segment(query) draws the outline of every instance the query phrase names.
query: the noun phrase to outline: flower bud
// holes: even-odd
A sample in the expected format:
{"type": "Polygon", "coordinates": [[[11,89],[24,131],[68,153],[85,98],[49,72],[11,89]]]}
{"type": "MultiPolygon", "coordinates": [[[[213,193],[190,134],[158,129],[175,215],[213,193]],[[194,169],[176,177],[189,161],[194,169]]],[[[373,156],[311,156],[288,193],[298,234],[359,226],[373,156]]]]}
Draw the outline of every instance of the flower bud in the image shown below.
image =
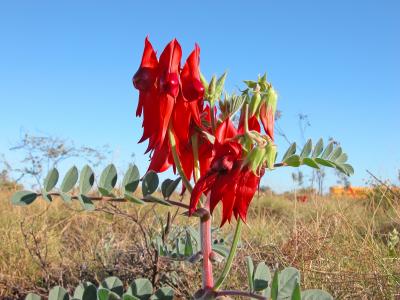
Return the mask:
{"type": "Polygon", "coordinates": [[[258,173],[263,164],[265,155],[266,155],[266,149],[267,148],[255,146],[248,154],[244,164],[247,164],[252,172],[256,174],[258,173]]]}
{"type": "Polygon", "coordinates": [[[209,84],[208,89],[207,95],[211,105],[213,106],[215,100],[214,97],[216,90],[216,79],[215,75],[214,75],[211,80],[209,84]]]}
{"type": "Polygon", "coordinates": [[[255,116],[254,115],[258,112],[261,102],[261,96],[259,92],[255,92],[252,97],[250,102],[249,111],[249,117],[255,116]]]}
{"type": "Polygon", "coordinates": [[[275,144],[271,142],[269,142],[267,146],[265,148],[266,151],[265,152],[264,160],[266,163],[267,167],[271,170],[275,167],[274,166],[277,154],[277,148],[275,144]]]}
{"type": "Polygon", "coordinates": [[[275,114],[277,106],[277,102],[278,96],[276,92],[272,86],[270,86],[267,92],[266,102],[267,106],[267,107],[271,107],[272,109],[273,114],[275,114]]]}

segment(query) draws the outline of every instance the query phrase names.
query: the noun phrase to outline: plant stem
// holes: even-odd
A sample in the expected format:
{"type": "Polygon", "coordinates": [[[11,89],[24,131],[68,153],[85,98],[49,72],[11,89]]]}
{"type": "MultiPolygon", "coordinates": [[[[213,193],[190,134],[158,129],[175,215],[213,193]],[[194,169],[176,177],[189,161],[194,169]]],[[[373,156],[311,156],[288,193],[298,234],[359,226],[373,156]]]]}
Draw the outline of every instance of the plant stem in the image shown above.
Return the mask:
{"type": "MultiPolygon", "coordinates": [[[[200,225],[201,245],[203,258],[202,261],[203,266],[202,267],[202,287],[204,290],[208,290],[212,289],[214,284],[213,281],[213,274],[212,263],[210,257],[212,252],[211,237],[211,217],[208,213],[208,215],[200,219],[200,225]]],[[[205,202],[204,208],[209,211],[210,201],[210,193],[205,202]]]]}
{"type": "MultiPolygon", "coordinates": [[[[211,238],[211,217],[209,213],[209,194],[204,204],[206,209],[208,213],[200,218],[200,227],[201,243],[201,247],[203,258],[202,278],[203,280],[202,288],[205,290],[211,290],[213,286],[213,278],[212,265],[210,257],[212,251],[211,238]]],[[[171,127],[169,127],[168,131],[171,148],[175,165],[182,179],[182,181],[188,191],[192,193],[193,189],[189,181],[185,175],[176,149],[176,143],[171,127]]]]}
{"type": "Polygon", "coordinates": [[[210,106],[210,110],[211,124],[212,133],[215,134],[216,128],[216,122],[214,114],[214,104],[210,106]]]}
{"type": "MultiPolygon", "coordinates": [[[[86,196],[92,201],[115,202],[129,202],[126,197],[121,197],[101,196],[86,196]]],[[[183,203],[176,201],[165,199],[162,200],[172,205],[180,207],[185,209],[189,209],[189,206],[183,203]]],[[[62,197],[61,193],[55,192],[50,192],[52,193],[48,193],[48,195],[56,197],[62,197]]],[[[69,195],[71,198],[71,200],[78,200],[79,196],[74,194],[73,195],[69,195]]],[[[154,203],[155,202],[145,198],[140,198],[142,201],[150,203],[154,203]]],[[[42,196],[44,196],[40,193],[37,194],[38,197],[42,196]]]]}
{"type": "Polygon", "coordinates": [[[172,153],[176,168],[178,172],[182,179],[182,181],[186,188],[190,193],[192,192],[193,188],[190,182],[186,176],[183,170],[178,154],[176,148],[176,143],[174,135],[171,128],[169,126],[168,131],[169,139],[171,147],[172,153]]]}
{"type": "Polygon", "coordinates": [[[238,243],[240,239],[241,232],[242,226],[242,220],[239,218],[237,221],[236,227],[229,254],[222,272],[214,286],[214,290],[216,290],[222,285],[228,274],[231,268],[233,261],[234,258],[236,254],[238,243]]]}
{"type": "Polygon", "coordinates": [[[192,143],[192,147],[194,159],[194,178],[196,182],[199,180],[200,176],[199,157],[198,152],[198,135],[196,132],[191,138],[192,143]]]}
{"type": "Polygon", "coordinates": [[[248,120],[249,110],[249,106],[246,102],[245,106],[244,115],[245,113],[244,118],[244,128],[245,134],[249,134],[248,120]]]}

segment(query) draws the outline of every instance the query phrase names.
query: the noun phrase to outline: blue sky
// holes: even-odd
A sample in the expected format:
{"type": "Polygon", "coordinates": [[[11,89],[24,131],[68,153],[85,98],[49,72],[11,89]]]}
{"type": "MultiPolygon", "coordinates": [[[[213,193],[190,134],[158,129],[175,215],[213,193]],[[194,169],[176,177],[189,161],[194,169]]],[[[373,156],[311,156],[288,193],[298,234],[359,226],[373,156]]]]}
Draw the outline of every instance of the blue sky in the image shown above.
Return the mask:
{"type": "MultiPolygon", "coordinates": [[[[22,130],[40,134],[50,134],[73,140],[78,144],[97,146],[109,144],[114,152],[110,160],[123,169],[130,160],[130,154],[135,153],[135,160],[144,172],[147,165],[147,157],[142,155],[146,145],[136,145],[141,133],[141,121],[134,116],[138,96],[131,83],[131,78],[139,65],[145,36],[149,35],[154,46],[160,53],[165,44],[175,37],[181,42],[186,57],[197,41],[201,48],[201,70],[207,76],[229,70],[226,88],[230,92],[241,86],[241,80],[254,78],[265,71],[279,93],[279,109],[284,112],[279,124],[291,140],[301,141],[297,119],[299,113],[308,114],[311,124],[305,135],[314,139],[333,137],[340,141],[356,171],[350,182],[360,186],[368,177],[365,171],[367,168],[379,176],[397,181],[397,173],[400,168],[399,114],[400,60],[400,1],[337,1],[254,1],[250,2],[217,1],[3,1],[0,5],[0,151],[12,162],[18,160],[18,155],[7,150],[19,139],[22,130]]],[[[264,183],[278,190],[291,189],[291,169],[281,169],[265,176],[264,183]]],[[[278,144],[283,151],[287,144],[278,137],[278,144]]],[[[335,182],[334,176],[329,176],[328,185],[335,182]]]]}

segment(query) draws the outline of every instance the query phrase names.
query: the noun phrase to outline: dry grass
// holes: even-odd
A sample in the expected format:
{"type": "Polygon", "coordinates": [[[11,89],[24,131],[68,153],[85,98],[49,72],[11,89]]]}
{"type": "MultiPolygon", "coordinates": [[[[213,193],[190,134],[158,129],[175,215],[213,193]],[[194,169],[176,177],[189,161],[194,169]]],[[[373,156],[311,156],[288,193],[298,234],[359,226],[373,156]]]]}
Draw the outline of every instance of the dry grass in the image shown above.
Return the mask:
{"type": "MultiPolygon", "coordinates": [[[[0,297],[4,299],[21,297],[29,291],[35,291],[44,294],[49,287],[59,283],[71,289],[80,279],[96,282],[109,275],[116,275],[127,282],[136,277],[147,277],[157,284],[167,283],[176,287],[178,294],[185,298],[200,285],[200,273],[191,265],[181,262],[172,262],[162,259],[155,260],[148,243],[152,236],[159,232],[168,210],[157,208],[157,217],[151,205],[141,207],[121,203],[119,213],[96,212],[92,213],[81,212],[76,204],[69,208],[59,200],[50,205],[41,200],[28,207],[14,207],[9,204],[10,191],[2,191],[0,195],[0,297]],[[135,223],[126,214],[137,219],[135,223]],[[148,234],[145,240],[142,229],[148,234]],[[156,260],[157,270],[153,269],[156,260]]],[[[367,201],[339,200],[324,198],[311,200],[307,203],[298,203],[277,197],[261,197],[253,202],[248,218],[248,226],[244,229],[242,243],[237,259],[226,285],[232,288],[245,288],[244,260],[246,255],[251,255],[255,261],[265,261],[272,269],[293,266],[301,270],[303,288],[322,288],[333,294],[336,299],[394,299],[400,295],[400,249],[397,245],[397,256],[390,256],[387,244],[388,235],[395,227],[400,233],[400,204],[383,209],[379,204],[369,205],[367,201]]],[[[174,222],[180,225],[195,224],[195,220],[182,217],[178,215],[174,222]]],[[[234,224],[223,227],[225,234],[234,230],[234,224]]],[[[169,209],[173,217],[175,209],[169,209]]],[[[104,210],[110,208],[100,205],[104,210]]]]}

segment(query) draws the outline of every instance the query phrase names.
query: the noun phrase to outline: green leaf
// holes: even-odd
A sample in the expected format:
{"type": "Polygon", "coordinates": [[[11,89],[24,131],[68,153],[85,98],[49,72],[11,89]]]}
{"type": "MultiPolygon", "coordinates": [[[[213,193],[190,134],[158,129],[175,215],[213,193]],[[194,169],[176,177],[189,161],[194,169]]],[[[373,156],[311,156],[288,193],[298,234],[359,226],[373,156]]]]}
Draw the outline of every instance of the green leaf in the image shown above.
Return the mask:
{"type": "Polygon", "coordinates": [[[75,290],[74,293],[73,299],[84,300],[93,300],[97,299],[97,290],[95,286],[90,282],[83,282],[78,285],[75,290]]]}
{"type": "Polygon", "coordinates": [[[335,162],[338,157],[342,154],[342,148],[340,147],[336,147],[338,148],[335,148],[329,157],[329,160],[335,162]]]}
{"type": "Polygon", "coordinates": [[[157,173],[156,173],[153,171],[149,171],[144,177],[142,183],[142,192],[144,196],[149,195],[155,192],[157,188],[159,183],[159,179],[157,173]]]}
{"type": "Polygon", "coordinates": [[[146,195],[143,199],[149,202],[151,202],[160,204],[168,206],[170,206],[172,205],[168,202],[162,199],[155,197],[151,195],[146,195]]]}
{"type": "Polygon", "coordinates": [[[103,171],[100,177],[99,185],[99,189],[100,193],[106,196],[110,195],[117,182],[117,172],[116,168],[113,164],[109,164],[103,171]]]}
{"type": "Polygon", "coordinates": [[[331,153],[333,150],[334,146],[334,142],[330,142],[323,152],[321,157],[322,159],[326,159],[331,153]]]}
{"type": "Polygon", "coordinates": [[[63,287],[59,286],[55,286],[50,290],[48,300],[69,300],[69,296],[67,292],[63,287]]]}
{"type": "Polygon", "coordinates": [[[165,191],[165,195],[163,194],[165,198],[169,198],[175,190],[179,184],[181,180],[181,177],[178,177],[178,178],[170,182],[169,182],[168,186],[167,186],[165,191]]]}
{"type": "Polygon", "coordinates": [[[185,245],[184,254],[187,257],[192,256],[194,254],[193,251],[193,247],[191,237],[189,233],[189,232],[186,231],[185,245]]]}
{"type": "Polygon", "coordinates": [[[41,297],[38,295],[33,293],[29,293],[25,298],[25,300],[41,300],[41,297]]]}
{"type": "Polygon", "coordinates": [[[123,284],[121,280],[117,277],[115,276],[111,276],[102,281],[100,287],[107,289],[115,293],[120,296],[122,296],[124,291],[123,290],[123,284]]]}
{"type": "Polygon", "coordinates": [[[134,296],[129,294],[130,293],[125,293],[122,298],[124,300],[140,300],[140,299],[134,296]]]}
{"type": "Polygon", "coordinates": [[[99,288],[97,291],[98,300],[119,300],[121,299],[119,295],[114,292],[104,288],[99,288]]]}
{"type": "Polygon", "coordinates": [[[47,175],[44,181],[44,189],[46,192],[50,192],[56,185],[59,178],[59,173],[57,169],[56,168],[52,168],[47,175]]]}
{"type": "Polygon", "coordinates": [[[292,267],[288,267],[283,270],[279,273],[279,282],[278,299],[283,299],[290,298],[292,295],[297,283],[300,282],[300,274],[298,270],[292,267]]]}
{"type": "Polygon", "coordinates": [[[161,185],[161,191],[165,199],[166,197],[167,199],[167,189],[169,185],[174,181],[170,179],[167,179],[163,181],[161,185]]]}
{"type": "Polygon", "coordinates": [[[346,153],[342,153],[335,161],[336,163],[341,164],[345,163],[347,161],[348,157],[346,153]]]}
{"type": "Polygon", "coordinates": [[[301,293],[301,299],[304,300],[333,300],[334,298],[328,293],[324,291],[316,289],[309,289],[311,290],[306,290],[301,293]]]}
{"type": "Polygon", "coordinates": [[[257,86],[257,82],[252,80],[246,80],[242,81],[250,88],[252,88],[252,89],[256,87],[257,86]]]}
{"type": "Polygon", "coordinates": [[[322,153],[323,149],[323,140],[321,139],[320,138],[314,148],[312,155],[313,158],[317,157],[322,153]]]}
{"type": "Polygon", "coordinates": [[[319,164],[325,166],[335,168],[335,164],[334,164],[331,162],[327,160],[320,158],[315,158],[314,160],[319,164]]]}
{"type": "Polygon", "coordinates": [[[343,170],[344,170],[345,174],[347,174],[349,176],[354,174],[354,170],[352,166],[348,164],[343,164],[341,165],[340,165],[343,170]]]}
{"type": "Polygon", "coordinates": [[[153,300],[173,300],[174,294],[174,292],[172,288],[168,287],[163,287],[159,289],[155,292],[155,294],[150,298],[153,300]]]}
{"type": "Polygon", "coordinates": [[[95,210],[95,207],[93,203],[90,198],[82,194],[81,193],[78,197],[78,199],[82,206],[85,210],[91,211],[95,210]]]}
{"type": "Polygon", "coordinates": [[[218,244],[213,244],[212,247],[213,251],[214,251],[219,254],[223,256],[223,257],[227,257],[229,254],[229,250],[230,250],[227,246],[218,244]]]}
{"type": "Polygon", "coordinates": [[[35,201],[38,195],[36,193],[29,191],[19,191],[15,193],[14,193],[11,199],[11,203],[14,205],[24,206],[27,205],[31,204],[34,200],[35,201]]]}
{"type": "Polygon", "coordinates": [[[315,160],[311,158],[310,158],[307,157],[303,159],[302,163],[310,167],[314,168],[319,169],[319,167],[315,160]]]}
{"type": "Polygon", "coordinates": [[[254,282],[253,278],[254,272],[254,266],[252,258],[249,256],[247,256],[246,259],[247,273],[249,288],[250,292],[253,292],[254,290],[254,282]]]}
{"type": "Polygon", "coordinates": [[[311,152],[312,148],[312,143],[311,139],[309,139],[303,148],[300,154],[300,158],[302,159],[309,156],[311,152]]]}
{"type": "Polygon", "coordinates": [[[73,189],[78,180],[78,169],[74,166],[67,171],[67,172],[62,182],[60,189],[62,193],[66,193],[73,189]]]}
{"type": "Polygon", "coordinates": [[[87,165],[85,165],[81,171],[79,185],[80,193],[83,194],[87,194],[91,189],[94,183],[94,174],[91,168],[87,165]]]}
{"type": "Polygon", "coordinates": [[[141,205],[144,205],[145,203],[144,201],[136,197],[132,194],[125,193],[125,195],[124,195],[127,200],[133,203],[141,205]]]}
{"type": "Polygon", "coordinates": [[[299,155],[293,155],[291,156],[286,159],[285,159],[284,163],[285,163],[289,166],[295,167],[299,167],[301,163],[301,161],[299,155]]]}
{"type": "Polygon", "coordinates": [[[296,150],[296,143],[292,143],[285,153],[283,157],[282,156],[282,161],[284,161],[295,154],[296,150]]]}
{"type": "Polygon", "coordinates": [[[276,300],[278,299],[279,287],[279,271],[275,271],[273,279],[271,286],[271,298],[272,300],[276,300]]]}
{"type": "Polygon", "coordinates": [[[139,278],[135,280],[134,281],[130,286],[127,293],[131,295],[136,297],[141,300],[145,300],[149,299],[153,292],[153,288],[152,284],[148,279],[144,278],[139,278]]]}
{"type": "Polygon", "coordinates": [[[271,274],[269,269],[267,265],[263,262],[262,262],[258,264],[256,269],[254,273],[254,291],[261,291],[267,289],[271,281],[271,274]]]}
{"type": "Polygon", "coordinates": [[[302,298],[301,293],[300,284],[297,282],[293,291],[291,298],[291,300],[301,300],[302,298]]]}
{"type": "Polygon", "coordinates": [[[135,192],[138,186],[140,180],[140,176],[139,171],[136,165],[131,164],[128,169],[124,176],[122,184],[123,190],[124,193],[128,192],[131,193],[135,192]]]}

